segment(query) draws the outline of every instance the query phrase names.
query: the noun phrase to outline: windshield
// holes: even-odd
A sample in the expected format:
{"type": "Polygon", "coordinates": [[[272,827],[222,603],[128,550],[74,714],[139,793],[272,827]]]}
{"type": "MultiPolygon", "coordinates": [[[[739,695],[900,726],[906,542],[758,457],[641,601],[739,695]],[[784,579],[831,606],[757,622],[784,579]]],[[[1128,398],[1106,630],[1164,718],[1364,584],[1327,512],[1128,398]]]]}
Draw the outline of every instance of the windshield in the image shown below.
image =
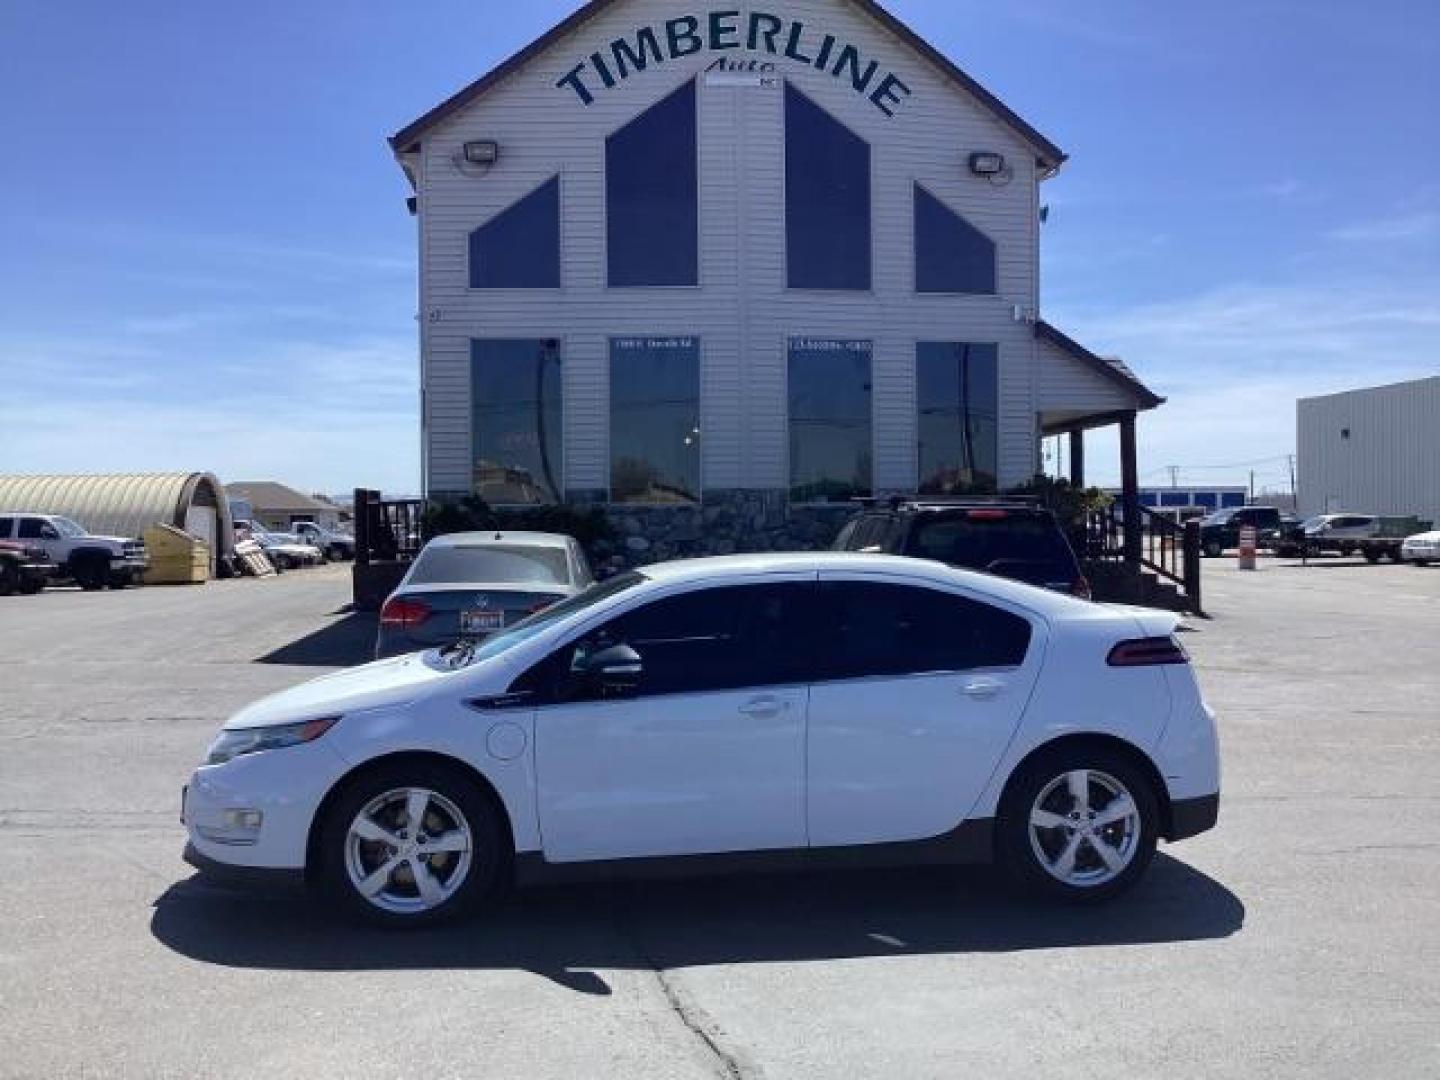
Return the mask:
{"type": "Polygon", "coordinates": [[[1202,519],[1202,525],[1222,525],[1228,523],[1233,516],[1233,511],[1223,511],[1210,514],[1202,519]]]}
{"type": "Polygon", "coordinates": [[[474,544],[431,546],[422,551],[408,577],[408,585],[447,584],[570,584],[569,560],[565,549],[554,547],[474,544]]]}
{"type": "Polygon", "coordinates": [[[1315,528],[1329,520],[1328,516],[1324,515],[1320,515],[1306,519],[1302,524],[1302,528],[1309,530],[1315,528]]]}
{"type": "Polygon", "coordinates": [[[518,623],[506,631],[488,638],[467,659],[472,662],[488,659],[501,654],[544,631],[551,626],[637,586],[648,579],[636,571],[614,577],[605,583],[597,584],[518,623]]]}
{"type": "Polygon", "coordinates": [[[53,524],[60,533],[67,537],[78,537],[87,535],[85,529],[76,523],[67,518],[61,517],[55,517],[51,519],[53,524]]]}

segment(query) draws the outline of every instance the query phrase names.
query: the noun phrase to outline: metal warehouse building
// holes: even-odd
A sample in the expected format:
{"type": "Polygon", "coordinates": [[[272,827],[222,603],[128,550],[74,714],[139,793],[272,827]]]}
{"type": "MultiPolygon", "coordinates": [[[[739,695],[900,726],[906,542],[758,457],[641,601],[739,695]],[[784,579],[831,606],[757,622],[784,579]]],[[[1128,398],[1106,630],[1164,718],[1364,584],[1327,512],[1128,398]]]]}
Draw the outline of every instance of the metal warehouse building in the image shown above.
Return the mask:
{"type": "Polygon", "coordinates": [[[419,223],[424,490],[435,499],[477,494],[493,504],[603,504],[631,537],[631,550],[683,553],[817,540],[849,499],[873,494],[976,494],[1023,483],[1039,472],[1041,438],[1071,432],[1075,476],[1084,478],[1083,430],[1118,425],[1128,500],[1136,505],[1135,416],[1162,403],[1125,364],[1095,354],[1039,318],[1040,187],[1066,160],[1055,145],[872,0],[782,0],[701,8],[668,0],[596,0],[390,140],[414,190],[419,223]]]}
{"type": "Polygon", "coordinates": [[[152,525],[163,524],[180,528],[206,541],[214,558],[233,555],[233,531],[223,485],[209,473],[162,473],[154,474],[34,475],[0,476],[0,512],[52,514],[70,518],[95,535],[139,537],[152,525]]]}
{"type": "Polygon", "coordinates": [[[1414,381],[1300,400],[1298,404],[1298,490],[1300,509],[1306,514],[1346,511],[1392,515],[1414,515],[1440,522],[1440,375],[1414,381]]]}

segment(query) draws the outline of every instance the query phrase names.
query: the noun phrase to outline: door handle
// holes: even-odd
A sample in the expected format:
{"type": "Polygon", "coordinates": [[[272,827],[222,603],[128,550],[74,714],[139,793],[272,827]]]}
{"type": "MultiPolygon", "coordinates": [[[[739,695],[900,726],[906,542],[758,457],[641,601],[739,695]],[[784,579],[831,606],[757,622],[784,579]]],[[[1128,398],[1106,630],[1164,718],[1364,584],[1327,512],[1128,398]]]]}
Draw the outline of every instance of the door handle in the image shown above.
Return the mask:
{"type": "Polygon", "coordinates": [[[1005,683],[992,679],[978,679],[967,682],[961,692],[966,696],[976,700],[990,700],[999,696],[1005,688],[1005,683]]]}
{"type": "Polygon", "coordinates": [[[740,707],[739,711],[744,715],[754,718],[772,718],[789,709],[790,703],[775,697],[763,697],[751,701],[740,707]]]}

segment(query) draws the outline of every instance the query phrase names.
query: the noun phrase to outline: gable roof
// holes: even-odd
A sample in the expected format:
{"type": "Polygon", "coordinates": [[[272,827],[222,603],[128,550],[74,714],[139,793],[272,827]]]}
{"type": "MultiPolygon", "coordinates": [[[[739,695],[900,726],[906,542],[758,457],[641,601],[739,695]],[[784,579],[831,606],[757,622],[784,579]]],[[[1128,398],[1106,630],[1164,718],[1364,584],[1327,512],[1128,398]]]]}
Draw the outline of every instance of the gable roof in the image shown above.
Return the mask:
{"type": "Polygon", "coordinates": [[[1035,336],[1040,340],[1050,343],[1135,396],[1142,409],[1153,409],[1165,403],[1166,399],[1153,393],[1123,361],[1117,358],[1104,358],[1092,352],[1047,322],[1041,320],[1035,324],[1035,336]]]}
{"type": "Polygon", "coordinates": [[[331,504],[322,502],[278,482],[264,481],[241,481],[228,483],[225,489],[230,496],[246,500],[258,511],[278,511],[307,513],[322,512],[337,512],[339,508],[331,504]]]}
{"type": "MultiPolygon", "coordinates": [[[[564,37],[606,11],[620,0],[590,0],[536,41],[517,52],[490,71],[390,137],[389,142],[395,154],[410,152],[429,129],[470,104],[564,37]]],[[[946,76],[977,100],[1032,147],[1039,162],[1047,168],[1058,168],[1068,157],[1062,150],[875,0],[848,0],[933,64],[946,76]]]]}

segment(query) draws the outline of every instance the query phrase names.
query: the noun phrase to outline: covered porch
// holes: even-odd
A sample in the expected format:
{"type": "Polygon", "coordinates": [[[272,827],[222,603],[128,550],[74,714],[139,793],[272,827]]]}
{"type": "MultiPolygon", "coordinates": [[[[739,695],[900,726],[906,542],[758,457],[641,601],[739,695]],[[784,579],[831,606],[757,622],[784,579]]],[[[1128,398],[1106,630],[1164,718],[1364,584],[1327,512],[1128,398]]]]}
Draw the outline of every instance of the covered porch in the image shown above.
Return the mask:
{"type": "Polygon", "coordinates": [[[1092,512],[1086,524],[1083,558],[1095,584],[1113,585],[1117,599],[1200,611],[1200,559],[1198,522],[1182,527],[1142,506],[1140,499],[1137,432],[1139,415],[1162,406],[1166,400],[1149,389],[1123,361],[1099,356],[1049,324],[1041,321],[1035,328],[1040,350],[1037,427],[1040,438],[1062,437],[1068,454],[1066,477],[1077,489],[1088,486],[1085,433],[1113,427],[1118,430],[1121,498],[1108,510],[1092,512]]]}

